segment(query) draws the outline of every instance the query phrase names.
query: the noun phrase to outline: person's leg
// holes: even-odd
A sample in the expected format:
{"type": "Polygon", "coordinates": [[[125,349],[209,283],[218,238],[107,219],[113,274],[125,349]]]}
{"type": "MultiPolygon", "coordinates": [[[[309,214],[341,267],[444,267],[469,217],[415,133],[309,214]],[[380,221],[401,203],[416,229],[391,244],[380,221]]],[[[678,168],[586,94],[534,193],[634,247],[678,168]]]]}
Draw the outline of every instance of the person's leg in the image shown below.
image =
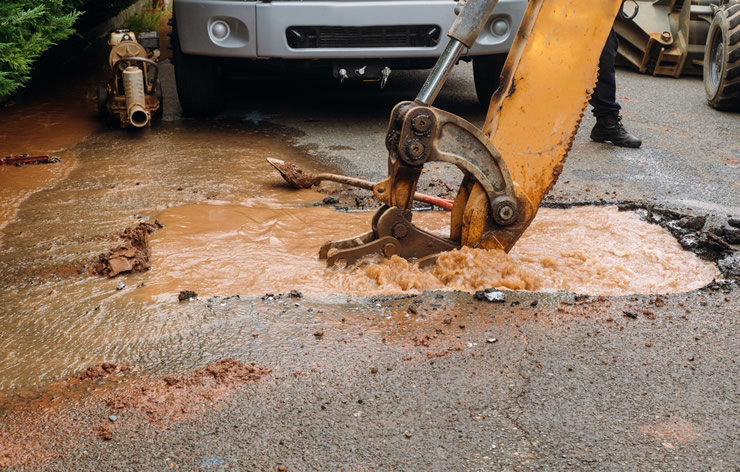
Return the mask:
{"type": "Polygon", "coordinates": [[[614,145],[633,148],[640,147],[641,141],[626,131],[622,125],[620,113],[621,107],[616,100],[616,85],[615,62],[618,45],[618,37],[612,28],[600,57],[598,79],[590,101],[593,108],[593,113],[598,121],[592,130],[590,136],[593,141],[600,142],[610,142],[614,145]]]}
{"type": "Polygon", "coordinates": [[[598,79],[591,98],[590,103],[593,108],[593,114],[597,117],[617,113],[622,109],[616,100],[616,85],[615,62],[618,45],[618,38],[613,28],[608,37],[599,59],[599,66],[598,79]]]}

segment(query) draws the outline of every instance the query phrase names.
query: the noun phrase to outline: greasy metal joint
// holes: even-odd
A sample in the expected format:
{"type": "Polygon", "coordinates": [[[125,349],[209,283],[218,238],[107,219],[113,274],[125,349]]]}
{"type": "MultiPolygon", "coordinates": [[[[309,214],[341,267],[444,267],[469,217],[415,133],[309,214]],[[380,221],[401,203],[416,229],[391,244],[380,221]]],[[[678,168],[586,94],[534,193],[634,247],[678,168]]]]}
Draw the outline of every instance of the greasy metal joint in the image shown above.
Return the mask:
{"type": "Polygon", "coordinates": [[[418,161],[424,157],[426,148],[423,143],[423,142],[417,139],[413,139],[407,143],[404,156],[406,161],[407,160],[414,162],[418,161]]]}
{"type": "Polygon", "coordinates": [[[392,235],[400,239],[404,237],[408,234],[408,228],[406,224],[402,223],[397,223],[397,224],[393,226],[392,235]]]}
{"type": "Polygon", "coordinates": [[[507,226],[512,224],[516,221],[517,215],[517,205],[516,200],[506,196],[502,196],[494,199],[492,204],[493,210],[493,217],[496,222],[497,223],[502,226],[507,226]]]}

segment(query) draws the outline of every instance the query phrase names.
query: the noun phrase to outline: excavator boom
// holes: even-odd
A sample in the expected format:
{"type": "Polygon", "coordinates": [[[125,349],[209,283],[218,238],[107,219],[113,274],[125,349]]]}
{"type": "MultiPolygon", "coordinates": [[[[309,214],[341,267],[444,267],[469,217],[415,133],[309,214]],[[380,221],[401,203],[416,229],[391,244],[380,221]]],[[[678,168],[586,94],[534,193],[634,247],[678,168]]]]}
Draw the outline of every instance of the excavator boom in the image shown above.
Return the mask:
{"type": "Polygon", "coordinates": [[[449,32],[450,42],[415,100],[399,103],[392,111],[386,138],[389,176],[374,186],[374,195],[385,204],[374,216],[370,233],[344,240],[329,242],[321,248],[320,255],[330,265],[342,260],[350,265],[367,254],[379,252],[386,256],[397,255],[426,262],[435,259],[437,253],[463,246],[510,250],[532,221],[542,200],[558,178],[597,78],[599,56],[621,4],[621,0],[531,0],[504,67],[499,88],[492,98],[482,131],[455,115],[430,106],[444,81],[466,47],[470,46],[486,23],[497,0],[468,0],[449,32]],[[411,207],[418,180],[425,163],[433,160],[455,164],[464,174],[452,211],[449,238],[441,238],[415,227],[411,222],[411,207]]]}

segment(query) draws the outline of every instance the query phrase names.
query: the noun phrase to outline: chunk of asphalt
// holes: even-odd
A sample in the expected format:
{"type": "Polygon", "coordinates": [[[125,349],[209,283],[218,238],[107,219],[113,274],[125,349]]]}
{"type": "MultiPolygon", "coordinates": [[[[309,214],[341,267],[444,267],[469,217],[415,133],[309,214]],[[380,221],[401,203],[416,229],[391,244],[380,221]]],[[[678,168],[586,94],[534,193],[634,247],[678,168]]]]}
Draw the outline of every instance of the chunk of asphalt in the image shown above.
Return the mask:
{"type": "Polygon", "coordinates": [[[185,301],[193,300],[197,298],[197,293],[193,291],[189,290],[184,290],[183,292],[182,290],[178,296],[178,299],[180,302],[185,301]]]}
{"type": "Polygon", "coordinates": [[[482,301],[487,301],[493,303],[502,303],[506,301],[506,295],[504,292],[491,288],[489,288],[484,290],[475,292],[474,299],[482,301]]]}

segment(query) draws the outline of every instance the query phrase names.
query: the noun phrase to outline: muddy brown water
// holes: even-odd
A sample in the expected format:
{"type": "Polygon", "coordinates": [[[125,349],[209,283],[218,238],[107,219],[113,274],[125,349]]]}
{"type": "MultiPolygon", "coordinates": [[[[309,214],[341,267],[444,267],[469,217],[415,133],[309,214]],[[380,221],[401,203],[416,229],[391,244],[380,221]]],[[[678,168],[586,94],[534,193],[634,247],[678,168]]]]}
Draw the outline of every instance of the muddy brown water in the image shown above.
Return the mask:
{"type": "MultiPolygon", "coordinates": [[[[317,248],[331,238],[348,237],[369,228],[372,213],[341,213],[325,208],[276,208],[226,205],[190,205],[166,210],[158,218],[166,227],[152,237],[153,265],[145,286],[135,292],[135,296],[164,302],[170,300],[185,286],[205,297],[236,294],[259,297],[267,293],[286,293],[295,288],[314,298],[324,298],[336,294],[363,296],[429,290],[453,290],[474,291],[490,287],[536,291],[562,290],[593,295],[651,294],[687,291],[706,285],[717,275],[715,267],[684,251],[671,235],[660,227],[643,222],[634,213],[618,211],[616,207],[578,207],[567,210],[542,209],[532,225],[510,254],[468,248],[443,255],[434,269],[422,271],[403,259],[379,260],[371,259],[355,267],[344,269],[328,269],[316,256],[317,248]]],[[[415,223],[443,236],[449,221],[449,212],[417,212],[415,223]]]]}
{"type": "MultiPolygon", "coordinates": [[[[421,272],[401,259],[366,264],[346,270],[326,269],[316,256],[317,248],[328,239],[347,237],[367,230],[372,213],[341,213],[324,205],[314,206],[326,195],[310,190],[289,190],[264,158],[273,157],[290,161],[310,171],[329,171],[289,144],[293,131],[231,119],[227,121],[159,123],[155,128],[134,133],[113,129],[104,129],[65,151],[66,161],[76,163],[20,201],[16,211],[1,230],[0,284],[3,300],[0,316],[0,392],[46,384],[103,361],[121,361],[145,369],[192,368],[242,353],[251,334],[261,325],[259,312],[252,307],[234,309],[216,320],[201,304],[179,304],[176,297],[181,290],[195,290],[203,301],[214,296],[253,297],[299,289],[310,303],[332,303],[363,295],[414,292],[430,289],[471,291],[492,286],[528,290],[565,290],[593,294],[667,293],[691,290],[709,283],[716,274],[715,267],[680,249],[675,240],[659,227],[643,223],[636,215],[610,208],[543,209],[524,238],[509,256],[467,249],[442,257],[436,269],[421,272]],[[152,271],[109,279],[76,273],[118,242],[113,236],[124,228],[158,218],[166,227],[152,235],[152,271]]],[[[422,227],[444,234],[448,212],[418,212],[414,221],[422,227]]],[[[283,314],[279,321],[288,337],[303,335],[296,326],[317,314],[299,312],[283,314]]],[[[10,169],[20,176],[36,167],[10,169]]],[[[263,333],[259,338],[266,347],[271,333],[263,333]]],[[[212,303],[229,308],[229,302],[219,299],[212,303]]]]}

